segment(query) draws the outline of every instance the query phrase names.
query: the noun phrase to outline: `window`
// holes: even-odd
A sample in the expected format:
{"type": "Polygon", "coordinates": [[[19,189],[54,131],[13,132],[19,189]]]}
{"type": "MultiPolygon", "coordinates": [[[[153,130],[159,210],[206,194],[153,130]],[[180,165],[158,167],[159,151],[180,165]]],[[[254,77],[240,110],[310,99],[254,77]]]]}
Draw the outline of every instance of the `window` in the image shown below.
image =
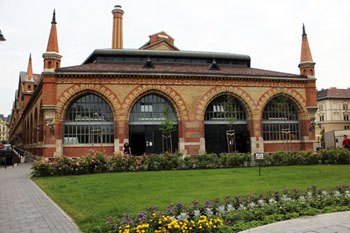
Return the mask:
{"type": "Polygon", "coordinates": [[[320,115],[320,119],[319,117],[320,121],[324,121],[324,115],[320,115]]]}
{"type": "Polygon", "coordinates": [[[343,121],[348,121],[349,119],[349,115],[348,114],[344,114],[343,119],[345,120],[343,121]]]}
{"type": "Polygon", "coordinates": [[[348,104],[343,104],[343,110],[348,110],[348,104]]]}
{"type": "Polygon", "coordinates": [[[319,106],[319,111],[323,111],[323,105],[321,103],[319,106]]]}
{"type": "Polygon", "coordinates": [[[163,112],[168,107],[168,114],[171,121],[176,124],[177,120],[175,112],[172,106],[168,102],[167,100],[160,96],[154,94],[150,94],[143,97],[135,103],[131,111],[130,115],[129,124],[134,125],[146,125],[151,124],[155,125],[160,124],[165,120],[165,116],[163,112]]]}
{"type": "Polygon", "coordinates": [[[76,100],[68,109],[66,113],[64,124],[64,144],[82,144],[105,143],[114,143],[114,125],[113,114],[109,106],[101,97],[92,94],[88,94],[76,100]]]}
{"type": "Polygon", "coordinates": [[[344,128],[345,130],[349,130],[350,129],[350,125],[345,125],[344,128]]]}
{"type": "Polygon", "coordinates": [[[152,112],[153,110],[152,104],[149,104],[141,103],[141,112],[152,112]]]}
{"type": "Polygon", "coordinates": [[[219,121],[216,123],[223,123],[227,124],[229,120],[238,121],[246,121],[246,113],[244,108],[241,103],[236,97],[229,95],[221,95],[213,100],[208,106],[205,113],[205,120],[208,124],[211,121],[219,121]]]}
{"type": "Polygon", "coordinates": [[[300,136],[298,114],[294,105],[288,97],[284,96],[278,96],[269,101],[265,108],[263,112],[262,126],[263,130],[263,136],[264,140],[299,140],[300,136]]]}

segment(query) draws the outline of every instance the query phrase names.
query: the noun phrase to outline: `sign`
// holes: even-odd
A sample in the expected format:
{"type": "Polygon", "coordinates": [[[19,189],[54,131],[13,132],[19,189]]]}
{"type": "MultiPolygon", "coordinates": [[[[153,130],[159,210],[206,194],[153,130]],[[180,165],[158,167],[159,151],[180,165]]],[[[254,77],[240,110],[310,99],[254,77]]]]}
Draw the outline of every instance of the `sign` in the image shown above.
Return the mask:
{"type": "Polygon", "coordinates": [[[264,158],[264,153],[255,153],[255,159],[258,160],[263,160],[264,158]]]}

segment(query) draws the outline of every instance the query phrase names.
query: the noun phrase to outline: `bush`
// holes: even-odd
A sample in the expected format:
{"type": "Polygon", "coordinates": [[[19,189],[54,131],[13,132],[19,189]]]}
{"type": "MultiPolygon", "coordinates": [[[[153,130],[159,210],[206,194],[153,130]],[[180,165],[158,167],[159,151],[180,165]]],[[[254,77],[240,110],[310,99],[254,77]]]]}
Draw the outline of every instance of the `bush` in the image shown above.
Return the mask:
{"type": "MultiPolygon", "coordinates": [[[[224,153],[218,155],[214,153],[188,156],[183,157],[181,153],[157,155],[156,154],[137,156],[132,156],[125,154],[114,154],[110,156],[100,152],[95,152],[86,156],[82,156],[77,158],[61,157],[56,158],[52,161],[41,160],[34,163],[32,167],[32,171],[33,176],[51,176],[74,175],[100,173],[110,171],[114,172],[137,171],[151,171],[181,169],[194,169],[198,168],[203,169],[235,167],[251,166],[252,158],[249,153],[239,153],[237,152],[228,154],[224,153]]],[[[285,152],[265,153],[263,165],[268,166],[299,165],[334,164],[350,164],[350,150],[346,149],[334,149],[332,150],[322,150],[319,152],[306,151],[296,152],[285,152]]]]}

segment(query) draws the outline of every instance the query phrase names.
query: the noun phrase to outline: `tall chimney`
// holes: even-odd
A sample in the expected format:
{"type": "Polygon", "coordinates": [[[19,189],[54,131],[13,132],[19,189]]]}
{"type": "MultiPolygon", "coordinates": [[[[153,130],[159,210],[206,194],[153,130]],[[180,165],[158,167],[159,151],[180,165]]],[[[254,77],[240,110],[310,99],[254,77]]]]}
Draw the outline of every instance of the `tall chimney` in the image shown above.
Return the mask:
{"type": "Polygon", "coordinates": [[[123,11],[121,6],[120,5],[116,5],[112,11],[113,17],[113,29],[112,48],[115,49],[122,49],[123,47],[123,26],[122,24],[124,11],[123,11]]]}

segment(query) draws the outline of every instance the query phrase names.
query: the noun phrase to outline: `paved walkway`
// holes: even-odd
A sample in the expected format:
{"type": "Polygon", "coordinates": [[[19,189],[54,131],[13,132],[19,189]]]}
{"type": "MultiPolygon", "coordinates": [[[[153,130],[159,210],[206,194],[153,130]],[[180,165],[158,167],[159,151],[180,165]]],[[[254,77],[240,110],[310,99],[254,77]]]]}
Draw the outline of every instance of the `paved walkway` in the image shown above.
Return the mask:
{"type": "Polygon", "coordinates": [[[78,233],[79,231],[77,227],[65,213],[42,191],[29,179],[31,163],[26,163],[19,166],[9,167],[5,170],[4,167],[0,167],[0,233],[74,233],[78,233]]]}
{"type": "Polygon", "coordinates": [[[297,219],[280,222],[267,225],[241,232],[244,233],[304,233],[350,233],[350,211],[347,212],[342,212],[327,214],[320,215],[312,217],[308,217],[297,219]]]}

